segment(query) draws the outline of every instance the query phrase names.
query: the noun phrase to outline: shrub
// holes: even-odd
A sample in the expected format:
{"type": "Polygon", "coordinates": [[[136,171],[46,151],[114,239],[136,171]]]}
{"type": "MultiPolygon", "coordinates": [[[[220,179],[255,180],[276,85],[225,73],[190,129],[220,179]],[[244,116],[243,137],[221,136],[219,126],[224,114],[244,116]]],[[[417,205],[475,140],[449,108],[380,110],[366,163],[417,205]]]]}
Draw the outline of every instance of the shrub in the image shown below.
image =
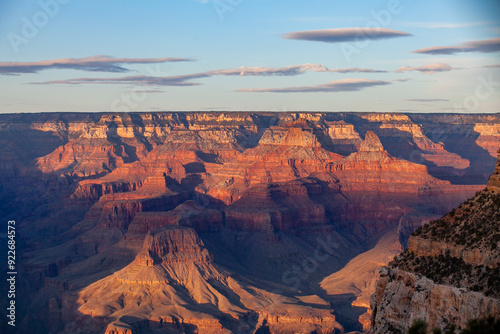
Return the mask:
{"type": "Polygon", "coordinates": [[[472,319],[462,333],[463,334],[496,334],[500,333],[500,319],[496,319],[492,316],[485,319],[472,319]]]}
{"type": "Polygon", "coordinates": [[[408,334],[426,334],[427,330],[427,324],[425,320],[419,319],[417,320],[415,320],[410,328],[409,327],[408,334]]]}

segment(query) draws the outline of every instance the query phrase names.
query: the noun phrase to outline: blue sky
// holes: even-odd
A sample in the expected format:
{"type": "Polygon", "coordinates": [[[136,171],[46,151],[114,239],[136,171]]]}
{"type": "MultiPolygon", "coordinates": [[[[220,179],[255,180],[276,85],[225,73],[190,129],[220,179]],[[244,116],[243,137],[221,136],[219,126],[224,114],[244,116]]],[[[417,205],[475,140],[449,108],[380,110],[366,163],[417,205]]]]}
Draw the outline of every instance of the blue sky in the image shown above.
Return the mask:
{"type": "Polygon", "coordinates": [[[0,0],[0,112],[93,111],[168,111],[172,110],[285,111],[307,110],[316,111],[442,112],[485,113],[500,112],[500,2],[496,0],[485,1],[443,0],[328,1],[324,0],[297,1],[267,0],[155,0],[141,1],[121,0],[93,1],[64,0],[16,1],[0,0]]]}

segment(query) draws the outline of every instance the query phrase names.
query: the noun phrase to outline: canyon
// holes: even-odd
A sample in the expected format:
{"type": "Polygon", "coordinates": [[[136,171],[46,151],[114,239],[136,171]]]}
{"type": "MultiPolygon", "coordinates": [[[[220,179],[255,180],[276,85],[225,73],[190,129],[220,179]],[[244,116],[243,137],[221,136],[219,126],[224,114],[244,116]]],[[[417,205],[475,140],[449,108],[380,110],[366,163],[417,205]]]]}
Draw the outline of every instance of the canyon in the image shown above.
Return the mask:
{"type": "MultiPolygon", "coordinates": [[[[19,282],[19,325],[25,332],[134,334],[151,333],[342,333],[382,328],[378,320],[386,311],[371,310],[391,285],[424,280],[414,272],[385,266],[407,246],[420,256],[459,255],[467,265],[488,267],[497,260],[498,248],[490,253],[449,247],[449,242],[410,235],[420,227],[442,216],[487,186],[485,201],[500,191],[497,151],[500,146],[500,114],[462,114],[342,113],[161,112],[155,113],[53,113],[0,115],[0,216],[17,221],[18,258],[24,273],[19,282]],[[373,292],[378,300],[370,302],[373,292]]],[[[454,287],[435,289],[429,279],[422,284],[438,294],[458,294],[454,287]]],[[[460,298],[483,305],[476,292],[470,294],[460,291],[460,298]]],[[[490,310],[496,297],[495,291],[484,307],[490,310]]]]}

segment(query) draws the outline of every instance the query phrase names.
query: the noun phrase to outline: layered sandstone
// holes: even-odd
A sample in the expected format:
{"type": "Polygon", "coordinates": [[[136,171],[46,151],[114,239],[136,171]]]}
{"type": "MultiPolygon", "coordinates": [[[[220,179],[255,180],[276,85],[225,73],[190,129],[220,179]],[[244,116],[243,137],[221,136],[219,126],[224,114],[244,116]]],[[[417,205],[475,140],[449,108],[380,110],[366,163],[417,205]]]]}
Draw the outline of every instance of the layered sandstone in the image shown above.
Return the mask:
{"type": "Polygon", "coordinates": [[[326,165],[332,161],[340,160],[341,156],[323,149],[312,131],[307,125],[294,123],[290,125],[279,127],[272,127],[265,131],[257,146],[247,150],[233,161],[226,163],[219,169],[213,171],[211,176],[200,189],[207,192],[208,194],[229,204],[240,198],[244,190],[253,185],[274,182],[286,182],[302,177],[306,177],[312,173],[326,170],[326,165]]]}
{"type": "Polygon", "coordinates": [[[192,201],[187,201],[170,211],[157,211],[143,212],[137,213],[129,226],[127,234],[127,238],[142,238],[146,235],[148,231],[165,226],[174,225],[179,225],[193,228],[198,232],[216,232],[222,230],[223,220],[222,212],[199,205],[192,201]]]}
{"type": "Polygon", "coordinates": [[[364,141],[360,145],[359,151],[351,154],[343,160],[332,164],[328,167],[330,172],[334,173],[341,181],[342,186],[347,189],[356,190],[399,191],[410,191],[418,194],[422,192],[432,191],[432,189],[444,189],[449,183],[445,181],[439,180],[429,175],[426,166],[401,159],[392,157],[384,148],[378,136],[373,131],[367,131],[364,141]]]}
{"type": "Polygon", "coordinates": [[[389,267],[380,268],[380,277],[376,286],[376,291],[371,300],[373,333],[404,333],[416,319],[425,319],[428,323],[428,333],[437,327],[443,330],[449,329],[453,323],[459,331],[463,329],[471,319],[500,316],[500,195],[496,192],[495,177],[498,170],[499,157],[495,171],[488,183],[488,187],[440,219],[418,229],[410,238],[407,249],[392,262],[389,267]]]}
{"type": "Polygon", "coordinates": [[[323,183],[323,185],[316,179],[300,179],[295,181],[278,183],[261,184],[252,187],[247,190],[238,201],[235,202],[225,210],[226,226],[232,229],[248,231],[285,231],[294,228],[304,227],[318,225],[326,225],[327,219],[325,212],[325,206],[311,199],[315,195],[320,195],[326,192],[333,194],[338,191],[338,187],[334,184],[323,183]]]}
{"type": "Polygon", "coordinates": [[[347,155],[356,151],[359,144],[362,140],[354,125],[342,120],[336,121],[325,121],[327,132],[326,130],[328,136],[331,141],[331,149],[335,152],[343,155],[347,155]]]}

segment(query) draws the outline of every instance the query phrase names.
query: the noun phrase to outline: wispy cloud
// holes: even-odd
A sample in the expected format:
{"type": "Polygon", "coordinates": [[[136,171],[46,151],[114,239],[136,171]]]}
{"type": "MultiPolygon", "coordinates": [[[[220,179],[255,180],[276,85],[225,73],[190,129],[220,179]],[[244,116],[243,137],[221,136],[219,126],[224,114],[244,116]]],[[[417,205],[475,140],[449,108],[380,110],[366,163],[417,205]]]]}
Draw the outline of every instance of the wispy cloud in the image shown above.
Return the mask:
{"type": "Polygon", "coordinates": [[[232,69],[225,69],[215,70],[204,72],[207,76],[219,75],[226,76],[231,76],[235,75],[242,76],[270,76],[274,75],[283,76],[291,76],[300,74],[306,72],[310,71],[315,72],[329,72],[330,70],[322,64],[312,64],[308,63],[306,64],[294,65],[290,66],[273,68],[271,67],[249,67],[243,66],[238,68],[232,69]]]}
{"type": "Polygon", "coordinates": [[[25,73],[36,73],[43,70],[56,69],[67,69],[87,71],[98,72],[128,72],[130,70],[118,64],[138,64],[187,61],[192,61],[192,59],[186,58],[115,58],[108,56],[99,55],[80,58],[68,58],[47,60],[32,62],[0,62],[0,74],[7,75],[13,75],[25,73]]]}
{"type": "Polygon", "coordinates": [[[137,91],[133,90],[129,92],[132,93],[138,93],[136,92],[143,93],[166,93],[165,91],[161,90],[156,90],[152,89],[150,90],[146,89],[142,89],[137,91]]]}
{"type": "Polygon", "coordinates": [[[441,63],[432,63],[434,64],[430,64],[418,67],[406,66],[404,66],[396,70],[395,72],[420,71],[419,72],[423,73],[432,74],[438,72],[445,72],[453,70],[454,68],[449,65],[441,63]]]}
{"type": "Polygon", "coordinates": [[[420,99],[408,99],[405,101],[418,102],[448,102],[451,100],[445,99],[427,99],[424,98],[420,99]]]}
{"type": "Polygon", "coordinates": [[[500,64],[495,64],[491,65],[486,65],[480,67],[482,68],[500,68],[500,64]]]}
{"type": "Polygon", "coordinates": [[[453,54],[465,52],[474,52],[487,53],[496,52],[500,51],[500,38],[495,38],[495,39],[472,41],[466,42],[458,45],[446,46],[434,46],[426,48],[416,50],[412,51],[413,53],[430,54],[436,55],[439,54],[453,54]]]}
{"type": "Polygon", "coordinates": [[[387,71],[364,68],[346,68],[330,69],[321,64],[309,64],[304,64],[273,68],[271,67],[248,67],[244,66],[232,69],[222,69],[190,74],[173,76],[159,77],[148,76],[142,75],[117,78],[81,78],[40,82],[36,82],[31,84],[131,84],[152,85],[175,86],[191,86],[200,84],[189,80],[211,77],[214,76],[295,76],[307,72],[324,72],[347,73],[359,72],[360,73],[384,73],[387,71]]]}
{"type": "Polygon", "coordinates": [[[116,78],[80,78],[61,80],[56,80],[41,82],[33,82],[29,84],[47,85],[56,84],[69,84],[73,85],[86,84],[131,84],[136,85],[169,86],[190,86],[199,85],[199,83],[189,82],[189,79],[206,77],[208,76],[200,72],[199,74],[184,75],[164,77],[157,77],[141,75],[116,78]]]}
{"type": "Polygon", "coordinates": [[[399,79],[395,79],[392,81],[399,82],[406,82],[414,79],[410,78],[401,78],[399,79]]]}
{"type": "Polygon", "coordinates": [[[478,22],[464,22],[458,23],[436,22],[406,22],[402,25],[406,27],[421,28],[427,28],[431,29],[442,28],[466,28],[470,27],[487,25],[491,24],[495,24],[497,22],[487,21],[482,21],[478,22]]]}
{"type": "Polygon", "coordinates": [[[340,80],[332,81],[325,84],[318,85],[312,86],[298,86],[294,87],[274,88],[259,88],[243,89],[235,90],[238,92],[260,92],[283,93],[313,92],[339,92],[358,91],[365,88],[374,86],[387,85],[391,82],[377,80],[361,79],[342,79],[340,80]]]}
{"type": "Polygon", "coordinates": [[[248,67],[244,66],[236,69],[227,69],[208,71],[204,73],[208,76],[217,75],[222,75],[257,76],[280,75],[286,76],[295,75],[310,71],[313,72],[325,72],[348,73],[356,72],[365,73],[384,73],[388,71],[354,67],[348,68],[344,68],[330,69],[321,64],[316,64],[306,63],[308,64],[295,65],[275,68],[265,67],[248,67]]]}
{"type": "Polygon", "coordinates": [[[411,36],[411,34],[406,32],[385,28],[338,28],[334,29],[315,30],[307,31],[301,31],[288,33],[283,36],[284,39],[315,41],[331,43],[344,42],[348,42],[369,39],[373,40],[407,36],[411,36]]]}
{"type": "Polygon", "coordinates": [[[356,68],[335,69],[329,69],[328,72],[347,73],[359,72],[360,73],[385,73],[388,71],[382,70],[377,70],[364,68],[360,68],[354,67],[356,68]]]}

